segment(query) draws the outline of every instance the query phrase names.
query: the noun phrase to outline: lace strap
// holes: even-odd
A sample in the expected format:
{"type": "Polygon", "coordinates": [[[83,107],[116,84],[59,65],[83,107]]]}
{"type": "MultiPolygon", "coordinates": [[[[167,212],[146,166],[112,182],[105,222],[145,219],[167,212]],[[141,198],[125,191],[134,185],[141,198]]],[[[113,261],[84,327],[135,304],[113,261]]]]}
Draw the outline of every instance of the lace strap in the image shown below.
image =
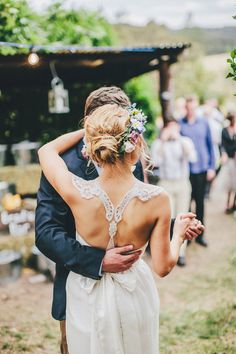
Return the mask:
{"type": "Polygon", "coordinates": [[[138,194],[138,198],[142,201],[147,201],[154,197],[159,195],[160,194],[164,191],[164,188],[157,186],[149,184],[142,185],[142,188],[139,189],[138,194]]]}
{"type": "Polygon", "coordinates": [[[77,190],[79,190],[80,193],[82,198],[89,199],[94,198],[92,197],[97,196],[98,191],[94,188],[94,183],[88,183],[94,181],[87,181],[75,175],[72,175],[72,183],[77,190]]]}
{"type": "Polygon", "coordinates": [[[113,218],[114,212],[114,207],[110,199],[106,193],[101,187],[97,186],[98,192],[98,194],[97,194],[103,203],[105,210],[106,214],[106,218],[110,223],[113,218]]]}
{"type": "Polygon", "coordinates": [[[115,210],[115,214],[114,218],[116,223],[120,222],[125,209],[130,201],[134,198],[136,197],[142,201],[147,201],[152,198],[160,194],[163,190],[163,188],[152,185],[146,184],[146,185],[141,182],[137,182],[133,188],[128,192],[120,203],[116,208],[115,210]]]}
{"type": "Polygon", "coordinates": [[[124,197],[120,203],[118,205],[115,210],[115,213],[114,218],[116,223],[118,223],[121,221],[123,213],[125,209],[128,204],[133,198],[137,197],[138,187],[137,183],[135,183],[135,184],[128,192],[124,197]]]}
{"type": "Polygon", "coordinates": [[[75,175],[72,175],[72,182],[76,189],[78,189],[80,193],[82,198],[89,199],[93,198],[94,197],[99,197],[101,200],[104,206],[106,215],[106,218],[110,223],[113,218],[114,212],[114,207],[106,193],[102,190],[94,180],[92,181],[88,181],[81,178],[75,175]]]}

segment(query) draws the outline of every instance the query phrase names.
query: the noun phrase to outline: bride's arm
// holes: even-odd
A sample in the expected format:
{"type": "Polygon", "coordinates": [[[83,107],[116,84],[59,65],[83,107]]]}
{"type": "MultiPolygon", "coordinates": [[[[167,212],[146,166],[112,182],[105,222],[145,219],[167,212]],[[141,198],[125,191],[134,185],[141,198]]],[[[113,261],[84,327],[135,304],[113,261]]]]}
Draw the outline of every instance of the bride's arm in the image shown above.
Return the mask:
{"type": "Polygon", "coordinates": [[[57,154],[61,154],[79,142],[84,136],[84,129],[81,129],[79,130],[64,134],[53,140],[42,146],[39,150],[49,149],[54,150],[57,154]]]}
{"type": "Polygon", "coordinates": [[[80,141],[84,136],[84,129],[82,129],[77,131],[65,134],[44,145],[38,150],[38,154],[41,167],[43,172],[47,179],[57,192],[61,195],[63,199],[67,200],[70,195],[71,191],[71,176],[65,163],[60,155],[80,141]]]}
{"type": "Polygon", "coordinates": [[[163,277],[167,275],[177,263],[179,255],[179,251],[182,244],[185,238],[185,233],[189,225],[191,216],[194,217],[194,214],[189,213],[189,218],[181,218],[179,215],[176,219],[172,240],[170,242],[170,223],[171,217],[169,197],[164,191],[157,197],[160,208],[156,208],[157,212],[157,221],[151,235],[150,242],[151,255],[153,264],[154,271],[160,276],[163,277]]]}

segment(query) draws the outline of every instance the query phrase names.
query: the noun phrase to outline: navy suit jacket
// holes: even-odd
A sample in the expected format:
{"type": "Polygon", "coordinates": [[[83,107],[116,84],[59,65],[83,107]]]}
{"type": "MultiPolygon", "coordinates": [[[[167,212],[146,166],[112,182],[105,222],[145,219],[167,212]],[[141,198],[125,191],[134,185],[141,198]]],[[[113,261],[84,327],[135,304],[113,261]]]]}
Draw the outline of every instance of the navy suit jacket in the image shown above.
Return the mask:
{"type": "MultiPolygon", "coordinates": [[[[52,311],[52,316],[59,321],[65,319],[66,299],[66,280],[69,273],[71,271],[93,279],[100,279],[100,272],[101,264],[105,254],[105,250],[81,245],[75,238],[76,232],[74,218],[69,207],[42,174],[37,199],[36,218],[35,222],[36,234],[36,245],[43,254],[56,263],[56,272],[54,284],[52,311]]],[[[92,164],[87,168],[87,160],[84,159],[81,153],[83,142],[80,143],[64,153],[62,157],[70,171],[80,177],[87,180],[95,179],[98,175],[96,169],[92,164]]],[[[142,166],[138,161],[134,174],[141,182],[144,179],[142,166]]]]}

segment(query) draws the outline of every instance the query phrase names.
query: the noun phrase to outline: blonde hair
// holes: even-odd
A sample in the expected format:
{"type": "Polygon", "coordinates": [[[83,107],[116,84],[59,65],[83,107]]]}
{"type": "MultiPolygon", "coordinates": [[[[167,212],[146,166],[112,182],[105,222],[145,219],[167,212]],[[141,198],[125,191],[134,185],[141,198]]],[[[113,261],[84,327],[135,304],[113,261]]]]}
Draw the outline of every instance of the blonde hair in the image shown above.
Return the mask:
{"type": "Polygon", "coordinates": [[[124,155],[120,154],[119,151],[121,144],[122,136],[125,131],[128,124],[129,124],[130,118],[128,110],[125,109],[115,104],[107,104],[98,108],[94,111],[89,116],[85,117],[85,137],[88,156],[89,154],[90,159],[94,161],[100,165],[107,164],[114,164],[123,159],[124,155]]]}

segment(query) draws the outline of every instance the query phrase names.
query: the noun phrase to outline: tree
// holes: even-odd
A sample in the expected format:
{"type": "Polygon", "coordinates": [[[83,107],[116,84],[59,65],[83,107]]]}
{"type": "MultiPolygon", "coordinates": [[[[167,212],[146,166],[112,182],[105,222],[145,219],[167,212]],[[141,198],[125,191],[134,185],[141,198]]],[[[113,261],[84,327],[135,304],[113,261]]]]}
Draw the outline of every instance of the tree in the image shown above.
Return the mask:
{"type": "MultiPolygon", "coordinates": [[[[230,58],[226,61],[229,63],[230,67],[230,71],[227,76],[227,78],[232,78],[235,82],[236,80],[236,48],[232,50],[230,54],[230,58]]],[[[234,19],[236,19],[236,16],[233,16],[234,19]]]]}
{"type": "Polygon", "coordinates": [[[108,23],[103,17],[96,12],[91,12],[80,9],[79,11],[73,10],[66,10],[63,6],[63,1],[60,1],[48,7],[46,14],[42,19],[41,25],[46,33],[48,43],[53,44],[67,44],[95,46],[112,45],[114,35],[110,25],[108,23]]]}
{"type": "MultiPolygon", "coordinates": [[[[38,16],[32,11],[28,5],[27,1],[23,0],[0,0],[0,41],[21,43],[23,44],[38,43],[41,38],[42,31],[40,27],[39,20],[38,16]]],[[[0,54],[14,54],[17,52],[27,51],[23,49],[18,49],[10,47],[4,47],[0,46],[0,54]]]]}
{"type": "Polygon", "coordinates": [[[147,131],[146,129],[145,137],[149,143],[156,138],[156,120],[157,116],[161,114],[161,109],[160,104],[158,98],[157,89],[155,84],[155,80],[153,80],[153,76],[149,74],[146,74],[139,77],[134,78],[125,84],[124,87],[125,92],[127,93],[132,103],[137,103],[137,107],[142,109],[147,116],[148,120],[146,127],[147,131]]]}
{"type": "Polygon", "coordinates": [[[227,78],[231,77],[235,82],[236,80],[236,49],[235,49],[231,51],[230,56],[231,58],[226,61],[230,64],[231,71],[228,73],[227,78]]]}

